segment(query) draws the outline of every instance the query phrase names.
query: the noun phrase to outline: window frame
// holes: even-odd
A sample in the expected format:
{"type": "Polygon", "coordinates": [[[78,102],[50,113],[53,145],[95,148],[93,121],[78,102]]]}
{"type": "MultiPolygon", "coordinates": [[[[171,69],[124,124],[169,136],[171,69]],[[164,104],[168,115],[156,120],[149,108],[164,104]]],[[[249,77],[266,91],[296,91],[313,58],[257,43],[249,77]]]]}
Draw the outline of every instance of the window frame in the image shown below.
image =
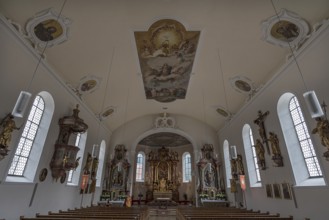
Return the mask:
{"type": "MultiPolygon", "coordinates": [[[[40,176],[38,174],[38,166],[41,159],[41,156],[45,148],[44,144],[47,137],[50,126],[52,119],[55,107],[54,99],[51,94],[46,91],[40,91],[36,96],[40,96],[43,100],[45,105],[42,117],[40,121],[39,127],[36,133],[35,139],[31,148],[28,160],[25,167],[24,171],[23,176],[18,176],[8,175],[9,169],[11,164],[9,164],[7,169],[5,181],[9,183],[12,182],[30,183],[40,176]]],[[[15,142],[12,144],[18,146],[18,145],[22,132],[18,137],[13,140],[18,140],[15,142]]],[[[12,161],[14,156],[14,152],[11,157],[10,161],[12,161]]],[[[32,108],[31,106],[30,108],[29,115],[32,108]]],[[[34,102],[36,98],[34,98],[33,101],[34,102]]],[[[16,151],[16,147],[14,150],[16,151]]]]}
{"type": "Polygon", "coordinates": [[[137,153],[136,162],[136,170],[135,168],[136,174],[135,181],[138,182],[144,182],[145,180],[145,158],[146,160],[145,153],[141,151],[137,153]],[[140,163],[139,160],[139,155],[141,155],[141,157],[140,157],[142,161],[140,163]],[[139,163],[140,165],[142,167],[139,167],[139,163]]]}
{"type": "MultiPolygon", "coordinates": [[[[299,104],[300,110],[302,114],[304,107],[298,100],[298,97],[292,93],[288,92],[282,94],[279,99],[277,105],[277,112],[286,146],[286,149],[288,153],[289,162],[290,162],[296,186],[302,186],[300,187],[309,186],[324,186],[326,185],[325,181],[323,177],[314,177],[310,178],[306,165],[297,134],[295,128],[292,116],[290,112],[290,107],[289,109],[290,102],[292,97],[296,97],[299,104]]],[[[303,113],[303,116],[306,125],[307,117],[306,119],[303,113]]],[[[321,165],[319,160],[319,165],[322,172],[323,173],[321,165]]],[[[318,150],[317,148],[314,148],[315,153],[318,150]]]]}
{"type": "Polygon", "coordinates": [[[23,131],[19,140],[18,145],[15,151],[10,167],[8,171],[8,176],[20,177],[24,177],[24,174],[26,170],[27,165],[37,134],[40,128],[42,118],[44,114],[45,108],[45,102],[43,98],[39,95],[37,95],[34,100],[31,108],[26,122],[24,126],[23,131]],[[24,167],[19,170],[20,164],[24,167]]]}
{"type": "Polygon", "coordinates": [[[192,158],[190,153],[188,152],[184,152],[182,156],[182,160],[183,164],[182,169],[183,179],[183,183],[187,183],[192,181],[192,158]],[[189,161],[187,161],[187,157],[189,157],[189,161]],[[186,177],[188,176],[189,178],[186,177]]]}
{"type": "Polygon", "coordinates": [[[247,166],[247,170],[248,170],[247,174],[249,175],[249,179],[250,187],[262,187],[262,182],[260,173],[259,172],[260,181],[258,180],[257,175],[257,169],[256,171],[257,165],[259,169],[259,167],[257,163],[257,161],[255,165],[255,160],[253,154],[252,142],[253,143],[254,143],[254,139],[251,140],[251,138],[250,131],[253,135],[252,130],[249,124],[245,124],[243,127],[242,131],[242,135],[245,153],[246,160],[247,166]]]}

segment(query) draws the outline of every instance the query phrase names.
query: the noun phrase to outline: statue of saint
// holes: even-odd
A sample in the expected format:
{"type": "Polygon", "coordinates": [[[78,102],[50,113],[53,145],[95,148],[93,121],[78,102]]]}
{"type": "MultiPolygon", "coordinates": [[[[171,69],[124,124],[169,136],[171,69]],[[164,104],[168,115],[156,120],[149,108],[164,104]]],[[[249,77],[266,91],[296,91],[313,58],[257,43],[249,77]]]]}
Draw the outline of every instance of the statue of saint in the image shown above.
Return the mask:
{"type": "Polygon", "coordinates": [[[1,129],[0,138],[0,147],[2,148],[6,148],[9,146],[11,139],[11,137],[13,130],[18,130],[21,128],[17,127],[16,126],[14,119],[13,121],[14,117],[12,114],[8,114],[1,122],[0,124],[2,131],[1,129]]]}
{"type": "Polygon", "coordinates": [[[160,181],[159,187],[159,191],[162,192],[166,191],[166,181],[163,177],[160,181]]]}
{"type": "Polygon", "coordinates": [[[238,155],[236,161],[236,163],[238,170],[239,175],[243,175],[245,174],[244,169],[242,158],[242,156],[240,155],[238,155]]]}
{"type": "Polygon", "coordinates": [[[272,132],[269,132],[269,140],[271,144],[271,147],[272,153],[274,156],[281,155],[280,149],[279,146],[279,141],[277,135],[272,132]]]}
{"type": "Polygon", "coordinates": [[[326,119],[321,117],[317,117],[319,118],[316,118],[317,123],[316,128],[315,127],[312,131],[313,134],[317,134],[316,133],[320,136],[321,140],[321,144],[329,149],[329,121],[326,119]]]}
{"type": "Polygon", "coordinates": [[[265,158],[265,152],[263,144],[262,144],[260,139],[256,139],[256,142],[255,147],[258,160],[258,163],[262,170],[265,170],[266,169],[265,158]]]}

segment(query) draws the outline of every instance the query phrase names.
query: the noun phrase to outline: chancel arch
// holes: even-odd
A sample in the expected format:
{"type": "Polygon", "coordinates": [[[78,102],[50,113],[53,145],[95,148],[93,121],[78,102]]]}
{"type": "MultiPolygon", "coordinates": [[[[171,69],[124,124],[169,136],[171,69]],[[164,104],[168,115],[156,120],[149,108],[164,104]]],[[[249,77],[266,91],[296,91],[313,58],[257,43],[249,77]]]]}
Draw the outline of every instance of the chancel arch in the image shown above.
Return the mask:
{"type": "MultiPolygon", "coordinates": [[[[133,194],[135,198],[142,195],[142,199],[150,201],[160,197],[169,197],[174,201],[187,200],[191,200],[194,194],[196,179],[192,176],[189,181],[183,181],[184,178],[182,170],[184,165],[183,162],[183,155],[190,154],[191,167],[195,167],[196,163],[192,161],[196,158],[194,157],[195,141],[189,135],[182,131],[172,128],[160,128],[148,131],[138,137],[133,147],[136,148],[131,152],[135,152],[135,159],[140,151],[145,153],[145,178],[143,184],[135,180],[132,187],[133,194]]],[[[133,162],[134,166],[137,166],[137,161],[133,162]]]]}

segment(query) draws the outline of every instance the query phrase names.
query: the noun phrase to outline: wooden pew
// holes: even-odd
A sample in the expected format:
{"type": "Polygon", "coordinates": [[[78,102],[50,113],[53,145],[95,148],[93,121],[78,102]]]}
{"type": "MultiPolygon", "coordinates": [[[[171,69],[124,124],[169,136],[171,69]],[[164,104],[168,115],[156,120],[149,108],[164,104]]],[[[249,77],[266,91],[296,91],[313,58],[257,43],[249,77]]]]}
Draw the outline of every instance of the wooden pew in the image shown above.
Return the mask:
{"type": "Polygon", "coordinates": [[[197,208],[196,207],[192,208],[179,208],[177,211],[177,218],[180,220],[187,220],[185,219],[191,220],[195,219],[202,220],[213,220],[218,219],[218,220],[222,219],[235,220],[251,219],[260,220],[292,220],[292,217],[282,217],[278,214],[261,213],[260,211],[256,212],[251,210],[241,209],[226,207],[220,207],[222,208],[217,207],[216,209],[212,208],[201,207],[197,208]]]}
{"type": "Polygon", "coordinates": [[[86,208],[78,209],[63,211],[61,210],[57,213],[52,212],[48,212],[48,215],[42,215],[37,213],[35,218],[26,218],[22,216],[20,219],[23,220],[74,220],[78,219],[89,220],[112,219],[140,220],[144,220],[146,215],[146,208],[138,209],[119,207],[111,208],[113,207],[88,207],[86,208]]]}

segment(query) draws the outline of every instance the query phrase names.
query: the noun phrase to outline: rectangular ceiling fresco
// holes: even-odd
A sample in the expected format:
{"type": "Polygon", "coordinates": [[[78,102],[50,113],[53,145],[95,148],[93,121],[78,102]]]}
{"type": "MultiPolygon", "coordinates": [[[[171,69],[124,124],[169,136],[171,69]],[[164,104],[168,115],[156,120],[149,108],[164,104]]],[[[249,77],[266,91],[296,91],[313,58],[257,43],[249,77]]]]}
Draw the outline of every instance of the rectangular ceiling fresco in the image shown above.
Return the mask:
{"type": "Polygon", "coordinates": [[[167,19],[158,21],[151,25],[148,31],[143,32],[139,31],[134,33],[136,42],[140,66],[142,71],[145,93],[147,99],[153,99],[160,102],[171,102],[177,99],[185,99],[186,94],[198,43],[200,31],[186,31],[184,25],[174,20],[167,19]]]}

